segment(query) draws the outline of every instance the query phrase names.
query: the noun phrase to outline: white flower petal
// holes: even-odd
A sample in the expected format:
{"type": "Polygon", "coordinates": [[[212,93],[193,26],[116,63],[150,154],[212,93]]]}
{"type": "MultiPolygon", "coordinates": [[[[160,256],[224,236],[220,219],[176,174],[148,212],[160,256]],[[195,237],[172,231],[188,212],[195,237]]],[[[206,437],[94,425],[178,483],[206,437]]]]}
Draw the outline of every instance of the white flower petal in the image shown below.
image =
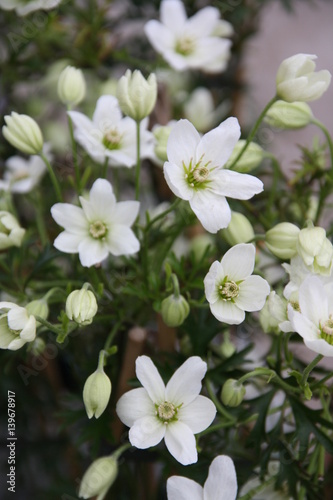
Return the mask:
{"type": "Polygon", "coordinates": [[[237,495],[237,480],[235,468],[232,459],[226,456],[220,455],[215,458],[210,465],[208,477],[204,485],[204,500],[221,500],[221,494],[223,491],[222,500],[235,500],[237,495]]]}
{"type": "Polygon", "coordinates": [[[203,488],[197,483],[189,478],[177,476],[171,476],[167,481],[167,496],[168,500],[203,500],[203,488]]]}
{"type": "Polygon", "coordinates": [[[167,144],[167,154],[169,162],[177,165],[181,167],[184,161],[185,166],[188,167],[191,161],[196,163],[200,159],[195,157],[196,148],[200,141],[200,135],[193,125],[187,119],[180,119],[173,127],[170,133],[167,144]]]}
{"type": "Polygon", "coordinates": [[[204,279],[205,294],[208,302],[213,303],[220,299],[220,296],[218,292],[218,284],[224,279],[225,275],[224,269],[221,263],[216,260],[211,266],[208,273],[204,279]]]}
{"type": "Polygon", "coordinates": [[[188,426],[180,421],[176,421],[166,426],[165,438],[165,442],[166,446],[173,457],[179,462],[183,465],[188,465],[197,462],[198,457],[195,438],[193,433],[188,426]]]}
{"type": "Polygon", "coordinates": [[[99,220],[104,221],[108,220],[108,214],[113,211],[116,203],[116,200],[110,182],[104,179],[97,179],[93,184],[90,191],[89,200],[94,208],[95,216],[99,220]]]}
{"type": "Polygon", "coordinates": [[[160,17],[161,21],[166,28],[177,35],[182,35],[183,33],[184,26],[187,20],[187,17],[184,5],[181,1],[177,0],[169,0],[167,1],[162,1],[160,8],[160,17]]]}
{"type": "Polygon", "coordinates": [[[203,154],[204,156],[203,162],[211,161],[209,168],[220,166],[219,167],[224,165],[229,158],[240,136],[240,127],[237,118],[230,117],[219,125],[219,126],[207,133],[202,137],[198,145],[196,156],[198,160],[203,154]]]}
{"type": "Polygon", "coordinates": [[[79,207],[66,203],[57,203],[51,207],[51,214],[56,223],[68,230],[69,232],[77,234],[86,234],[87,230],[87,220],[82,209],[79,207]]]}
{"type": "Polygon", "coordinates": [[[113,210],[112,218],[116,223],[120,225],[131,226],[136,219],[139,211],[140,203],[137,201],[125,201],[121,202],[118,202],[115,206],[113,210]]]}
{"type": "Polygon", "coordinates": [[[15,338],[8,344],[7,348],[8,350],[12,350],[14,351],[20,349],[26,342],[25,340],[17,336],[15,336],[15,338]]]}
{"type": "Polygon", "coordinates": [[[129,391],[122,395],[118,401],[116,407],[116,411],[120,419],[123,423],[129,427],[131,427],[137,419],[139,419],[145,416],[155,416],[155,407],[147,392],[144,388],[138,388],[129,391]]]}
{"type": "Polygon", "coordinates": [[[26,309],[22,307],[17,307],[19,308],[13,308],[9,310],[8,315],[8,324],[9,328],[16,331],[21,330],[23,329],[26,324],[28,320],[28,314],[26,309]]]}
{"type": "Polygon", "coordinates": [[[65,253],[78,253],[78,249],[79,245],[83,239],[86,235],[77,234],[73,234],[67,231],[63,231],[58,235],[54,241],[54,247],[61,251],[65,253]]]}
{"type": "Polygon", "coordinates": [[[116,97],[111,95],[105,95],[100,97],[97,101],[96,106],[93,117],[93,122],[96,127],[103,132],[107,130],[116,126],[120,120],[121,120],[122,116],[118,101],[116,97]]]}
{"type": "Polygon", "coordinates": [[[189,202],[192,210],[196,215],[204,228],[209,232],[214,233],[223,228],[227,227],[231,219],[231,212],[227,200],[222,196],[217,195],[208,189],[197,190],[189,202]]]}
{"type": "Polygon", "coordinates": [[[186,27],[186,32],[192,33],[194,37],[195,36],[206,37],[210,35],[213,31],[218,22],[220,15],[218,9],[211,7],[206,7],[201,9],[195,14],[187,20],[186,27]]]}
{"type": "Polygon", "coordinates": [[[237,307],[238,306],[230,301],[217,300],[214,304],[210,304],[210,308],[213,315],[220,321],[229,324],[239,324],[243,322],[245,318],[245,312],[241,309],[237,307]]]}
{"type": "Polygon", "coordinates": [[[333,357],[333,345],[331,345],[323,339],[309,340],[304,338],[304,342],[307,347],[313,351],[324,356],[333,357]]]}
{"type": "Polygon", "coordinates": [[[263,182],[254,176],[237,172],[230,170],[222,169],[214,172],[214,184],[211,188],[218,194],[228,197],[241,200],[246,200],[251,198],[256,194],[263,192],[263,182]]]}
{"type": "Polygon", "coordinates": [[[166,400],[172,403],[176,406],[182,405],[184,407],[193,401],[199,394],[201,390],[202,384],[201,382],[205,375],[207,370],[207,365],[199,356],[192,356],[185,361],[176,371],[171,378],[166,386],[165,395],[166,400]]]}
{"type": "Polygon", "coordinates": [[[172,192],[178,197],[185,200],[189,200],[193,197],[194,191],[192,187],[190,187],[185,177],[185,172],[183,167],[176,164],[175,163],[165,162],[163,171],[167,183],[172,192]]]}
{"type": "Polygon", "coordinates": [[[104,244],[101,240],[97,240],[89,237],[87,237],[81,241],[78,247],[79,254],[79,258],[82,266],[86,267],[90,267],[93,265],[101,263],[108,255],[108,249],[105,243],[104,244]]]}
{"type": "Polygon", "coordinates": [[[36,321],[35,317],[31,315],[25,325],[20,334],[20,336],[24,341],[29,342],[33,341],[35,339],[36,335],[36,321]]]}
{"type": "Polygon", "coordinates": [[[307,277],[301,285],[299,291],[299,303],[301,312],[312,322],[318,326],[321,320],[328,319],[329,314],[328,311],[328,300],[323,283],[321,281],[318,277],[312,275],[307,277]]]}
{"type": "Polygon", "coordinates": [[[294,310],[291,305],[288,305],[288,317],[295,332],[302,336],[304,340],[310,341],[317,340],[319,337],[320,332],[319,328],[319,324],[315,324],[309,319],[305,316],[297,311],[294,310]]]}
{"type": "Polygon", "coordinates": [[[154,403],[160,403],[165,401],[165,386],[163,381],[156,367],[152,361],[148,356],[139,356],[136,360],[136,373],[137,377],[141,383],[148,393],[150,397],[154,403]]]}
{"type": "Polygon", "coordinates": [[[155,446],[162,440],[165,435],[166,430],[166,426],[155,416],[145,416],[135,421],[129,432],[129,439],[132,445],[136,447],[141,449],[145,449],[150,447],[155,446]]]}
{"type": "Polygon", "coordinates": [[[239,307],[245,311],[258,311],[262,309],[270,292],[270,287],[267,281],[260,276],[254,275],[246,278],[239,286],[239,294],[235,301],[238,307],[239,307]]]}
{"type": "Polygon", "coordinates": [[[156,51],[164,55],[165,51],[173,49],[175,42],[175,37],[173,33],[161,23],[155,20],[149,20],[144,27],[145,33],[151,44],[156,51]]]}
{"type": "Polygon", "coordinates": [[[252,274],[254,268],[255,258],[255,246],[252,244],[248,244],[242,243],[234,246],[227,251],[224,255],[221,261],[225,274],[229,280],[237,281],[242,280],[246,278],[252,274]]]}
{"type": "Polygon", "coordinates": [[[140,244],[139,241],[132,230],[128,226],[116,224],[110,227],[109,233],[107,237],[107,245],[109,252],[116,256],[123,255],[130,255],[138,252],[140,248],[140,244]]]}
{"type": "Polygon", "coordinates": [[[179,419],[189,427],[194,434],[201,432],[210,426],[214,419],[216,415],[216,408],[214,404],[211,400],[204,396],[199,395],[198,397],[185,407],[181,407],[178,413],[179,419]]]}

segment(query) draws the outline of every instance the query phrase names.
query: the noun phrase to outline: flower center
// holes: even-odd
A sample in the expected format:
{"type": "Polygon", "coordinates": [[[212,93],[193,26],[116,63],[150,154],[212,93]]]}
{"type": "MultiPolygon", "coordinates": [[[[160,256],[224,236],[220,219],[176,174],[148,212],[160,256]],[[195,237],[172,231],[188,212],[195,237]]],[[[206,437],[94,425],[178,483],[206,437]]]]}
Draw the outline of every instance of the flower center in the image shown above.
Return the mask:
{"type": "Polygon", "coordinates": [[[325,340],[325,341],[331,345],[333,345],[333,319],[331,314],[328,320],[324,322],[320,322],[320,337],[325,340]]]}
{"type": "Polygon", "coordinates": [[[102,142],[105,147],[110,150],[115,150],[120,148],[120,143],[123,135],[118,132],[117,128],[109,128],[104,135],[103,140],[102,142]]]}
{"type": "Polygon", "coordinates": [[[239,293],[239,287],[235,281],[225,281],[218,286],[218,292],[222,299],[222,300],[227,301],[234,301],[234,299],[238,297],[239,293]]]}
{"type": "Polygon", "coordinates": [[[203,163],[203,159],[204,155],[202,155],[198,162],[193,167],[193,159],[191,158],[188,168],[183,161],[184,174],[186,181],[190,187],[197,189],[204,188],[208,185],[210,181],[208,179],[211,169],[208,168],[210,161],[204,164],[203,163]]]}
{"type": "Polygon", "coordinates": [[[301,312],[301,310],[298,302],[296,301],[291,300],[289,303],[295,311],[301,312]]]}
{"type": "Polygon", "coordinates": [[[96,221],[90,224],[89,232],[93,238],[97,239],[101,239],[106,236],[107,230],[107,229],[105,225],[102,221],[96,221]]]}
{"type": "Polygon", "coordinates": [[[165,424],[167,424],[171,421],[176,420],[177,411],[178,411],[176,407],[171,403],[166,401],[165,401],[158,406],[156,404],[156,414],[161,421],[165,424]]]}
{"type": "Polygon", "coordinates": [[[177,41],[175,48],[175,52],[176,52],[184,56],[187,56],[194,52],[195,46],[195,39],[189,36],[184,36],[177,41]]]}

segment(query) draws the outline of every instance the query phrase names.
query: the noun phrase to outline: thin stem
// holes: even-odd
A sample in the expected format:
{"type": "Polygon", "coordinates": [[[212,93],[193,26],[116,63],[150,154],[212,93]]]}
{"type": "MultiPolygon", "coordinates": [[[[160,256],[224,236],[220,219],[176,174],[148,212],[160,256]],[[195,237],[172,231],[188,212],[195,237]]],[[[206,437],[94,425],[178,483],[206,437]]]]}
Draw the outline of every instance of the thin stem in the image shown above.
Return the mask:
{"type": "Polygon", "coordinates": [[[229,167],[229,170],[233,168],[244,153],[253,139],[262,121],[270,107],[276,102],[278,96],[274,96],[268,103],[263,110],[260,115],[250,133],[243,147],[235,159],[229,167]]]}
{"type": "Polygon", "coordinates": [[[75,178],[77,193],[81,195],[81,190],[80,175],[78,161],[77,151],[77,147],[76,142],[74,138],[74,133],[72,120],[69,114],[67,114],[68,119],[68,123],[71,141],[72,147],[73,162],[74,166],[75,178]]]}
{"type": "Polygon", "coordinates": [[[173,292],[176,298],[179,298],[180,295],[179,284],[177,276],[173,273],[172,272],[171,277],[173,285],[173,292]]]}
{"type": "Polygon", "coordinates": [[[43,152],[41,152],[40,155],[44,162],[47,167],[50,176],[58,201],[61,202],[62,200],[62,196],[59,182],[58,181],[54,171],[46,156],[45,156],[43,152]]]}
{"type": "Polygon", "coordinates": [[[100,371],[104,371],[104,360],[107,353],[104,349],[100,351],[99,356],[98,362],[98,366],[97,370],[100,371]]]}
{"type": "Polygon", "coordinates": [[[130,443],[126,443],[116,450],[111,456],[117,460],[119,460],[118,459],[122,453],[123,453],[128,449],[132,446],[131,445],[130,443]]]}
{"type": "Polygon", "coordinates": [[[311,372],[320,361],[322,360],[324,356],[320,354],[318,354],[311,363],[307,366],[303,372],[303,373],[301,381],[301,386],[305,386],[307,382],[309,376],[311,372]]]}
{"type": "Polygon", "coordinates": [[[174,210],[179,204],[181,202],[180,198],[176,198],[173,202],[168,209],[158,215],[154,218],[150,220],[146,227],[146,231],[148,231],[151,227],[154,224],[159,220],[163,218],[168,214],[174,210]]]}
{"type": "Polygon", "coordinates": [[[331,179],[333,175],[333,142],[331,137],[327,129],[319,120],[313,119],[312,119],[311,123],[315,125],[319,128],[321,129],[325,136],[327,141],[330,153],[331,161],[331,167],[330,171],[331,179]]]}
{"type": "Polygon", "coordinates": [[[140,121],[136,121],[136,127],[137,157],[136,167],[135,180],[135,199],[139,201],[140,189],[140,172],[141,168],[140,151],[140,121]]]}
{"type": "Polygon", "coordinates": [[[111,345],[114,338],[119,329],[120,325],[122,324],[122,320],[119,320],[114,326],[108,336],[104,346],[104,350],[107,350],[110,346],[111,345]]]}

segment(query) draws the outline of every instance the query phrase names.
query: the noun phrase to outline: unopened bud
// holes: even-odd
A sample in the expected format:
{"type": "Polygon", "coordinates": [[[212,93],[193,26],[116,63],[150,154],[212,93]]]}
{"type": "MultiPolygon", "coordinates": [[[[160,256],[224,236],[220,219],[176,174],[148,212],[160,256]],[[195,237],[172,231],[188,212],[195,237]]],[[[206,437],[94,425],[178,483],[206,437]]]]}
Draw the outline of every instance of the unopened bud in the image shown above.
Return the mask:
{"type": "Polygon", "coordinates": [[[224,404],[231,407],[236,407],[240,405],[243,400],[246,393],[246,388],[235,379],[228,379],[223,386],[221,393],[221,399],[224,404]]]}
{"type": "MultiPolygon", "coordinates": [[[[257,143],[251,142],[248,146],[245,151],[233,167],[237,172],[246,173],[251,171],[259,165],[263,159],[264,153],[263,149],[257,143]]],[[[226,164],[225,168],[229,168],[242,150],[245,145],[246,141],[241,139],[237,142],[227,163],[226,164]]]]}
{"type": "Polygon", "coordinates": [[[283,129],[298,129],[306,126],[312,121],[313,115],[311,109],[305,102],[294,102],[290,103],[280,100],[272,105],[265,116],[265,122],[273,127],[283,129]]]}
{"type": "Polygon", "coordinates": [[[83,399],[87,414],[89,419],[93,417],[98,418],[102,415],[109,401],[111,393],[111,381],[105,373],[103,369],[98,368],[95,372],[88,377],[85,383],[83,391],[83,399]]]}
{"type": "Polygon", "coordinates": [[[79,492],[79,497],[85,499],[94,497],[98,495],[98,500],[103,500],[107,493],[107,492],[114,482],[118,473],[118,464],[116,459],[112,456],[100,457],[92,463],[87,470],[84,475],[81,482],[79,492]]]}
{"type": "Polygon", "coordinates": [[[173,294],[163,300],[161,306],[161,314],[164,322],[167,326],[174,327],[180,326],[185,320],[190,312],[190,308],[188,303],[185,298],[180,294],[178,298],[173,294]]]}
{"type": "MultiPolygon", "coordinates": [[[[46,320],[48,316],[49,312],[49,308],[46,300],[42,298],[43,299],[40,299],[34,300],[30,302],[25,306],[29,314],[34,316],[38,316],[46,320]]],[[[37,326],[39,326],[39,324],[37,321],[37,326]]]]}
{"type": "Polygon", "coordinates": [[[86,86],[82,71],[71,66],[67,66],[61,73],[59,77],[57,90],[59,98],[64,104],[69,105],[76,105],[80,103],[83,99],[85,95],[86,90],[86,86]]]}
{"type": "Polygon", "coordinates": [[[278,224],[271,229],[267,231],[265,239],[266,245],[269,250],[276,256],[282,259],[289,259],[296,255],[297,251],[297,242],[300,230],[297,226],[291,223],[287,222],[283,222],[278,224]]]}
{"type": "Polygon", "coordinates": [[[157,96],[157,83],[155,74],[150,74],[147,80],[145,79],[140,71],[136,69],[133,73],[129,70],[127,70],[124,76],[121,77],[118,83],[117,90],[117,96],[120,107],[124,114],[132,118],[137,121],[140,121],[151,113],[155,105],[157,96]]]}
{"type": "Polygon", "coordinates": [[[33,155],[41,153],[43,148],[43,137],[40,129],[37,123],[29,116],[12,112],[11,115],[6,115],[4,118],[6,124],[2,129],[3,134],[7,141],[20,151],[29,155],[33,155]]]}
{"type": "Polygon", "coordinates": [[[221,232],[222,235],[231,246],[241,243],[247,243],[253,239],[255,235],[252,225],[248,219],[241,213],[236,212],[232,212],[230,222],[227,228],[223,229],[221,232]]]}
{"type": "Polygon", "coordinates": [[[93,319],[97,312],[98,308],[96,299],[94,293],[90,291],[84,287],[80,290],[76,290],[70,293],[66,301],[66,314],[70,320],[73,320],[80,325],[86,325],[91,324],[93,319]]]}

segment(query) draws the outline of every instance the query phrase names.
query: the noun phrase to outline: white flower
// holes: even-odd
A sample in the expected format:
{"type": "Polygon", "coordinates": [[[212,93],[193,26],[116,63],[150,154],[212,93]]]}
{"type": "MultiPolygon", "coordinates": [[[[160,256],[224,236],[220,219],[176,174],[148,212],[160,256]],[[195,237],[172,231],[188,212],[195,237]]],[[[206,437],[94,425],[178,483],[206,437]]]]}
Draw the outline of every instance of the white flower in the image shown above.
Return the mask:
{"type": "Polygon", "coordinates": [[[86,267],[90,267],[103,261],[110,253],[116,256],[136,253],[139,249],[139,242],[130,227],[134,222],[138,214],[139,202],[135,201],[125,201],[117,203],[110,183],[104,179],[97,179],[90,190],[89,199],[79,197],[82,208],[66,203],[57,203],[51,209],[51,214],[55,221],[66,229],[54,240],[54,245],[57,249],[66,253],[79,253],[80,263],[86,267]]]}
{"type": "Polygon", "coordinates": [[[186,118],[201,132],[205,132],[215,125],[219,120],[217,119],[218,115],[212,94],[206,87],[197,87],[190,95],[184,106],[184,113],[186,118]]]}
{"type": "MultiPolygon", "coordinates": [[[[32,191],[39,183],[46,171],[46,166],[43,160],[37,155],[32,155],[27,159],[17,156],[10,157],[5,163],[6,169],[3,177],[3,181],[0,181],[0,189],[8,191],[12,193],[23,194],[32,191]]],[[[50,160],[52,156],[49,152],[49,145],[45,144],[43,150],[46,157],[50,160]]]]}
{"type": "Polygon", "coordinates": [[[304,54],[300,53],[290,57],[284,60],[279,67],[276,78],[277,90],[277,95],[282,99],[288,102],[301,101],[307,102],[315,100],[321,97],[323,93],[327,90],[331,80],[331,73],[327,70],[322,70],[318,72],[314,72],[315,66],[314,60],[318,57],[315,55],[304,54]]]}
{"type": "Polygon", "coordinates": [[[304,280],[299,289],[299,302],[300,312],[295,310],[291,305],[288,305],[288,316],[294,331],[303,337],[305,345],[310,349],[325,356],[333,357],[333,288],[331,282],[331,286],[325,286],[321,280],[316,276],[309,276],[304,280]]]}
{"type": "Polygon", "coordinates": [[[188,19],[183,3],[179,0],[163,0],[160,9],[161,22],[154,20],[149,21],[145,26],[145,32],[154,49],[176,70],[181,71],[189,68],[202,70],[214,73],[224,71],[230,56],[231,41],[218,36],[221,32],[221,23],[219,10],[213,7],[206,7],[198,11],[195,15],[188,19]]]}
{"type": "Polygon", "coordinates": [[[118,416],[124,424],[130,427],[129,438],[132,445],[143,450],[156,445],[164,438],[166,446],[175,459],[184,465],[195,463],[198,459],[194,434],[201,432],[209,426],[215,418],[216,412],[215,405],[206,397],[199,395],[201,388],[201,382],[207,370],[207,364],[198,357],[190,357],[180,366],[171,378],[166,386],[151,359],[146,356],[139,356],[136,361],[136,374],[143,387],[132,390],[126,393],[119,399],[116,409],[118,416]]]}
{"type": "Polygon", "coordinates": [[[20,247],[22,243],[23,238],[25,234],[25,229],[21,228],[16,218],[10,213],[6,211],[0,211],[0,250],[6,249],[12,246],[20,247]]]}
{"type": "MultiPolygon", "coordinates": [[[[93,116],[92,121],[82,113],[75,111],[68,112],[75,126],[75,138],[87,152],[96,162],[103,163],[107,157],[111,166],[120,166],[131,167],[136,164],[136,157],[137,153],[136,142],[136,122],[130,117],[123,117],[116,97],[109,95],[104,95],[99,98],[93,116]]],[[[148,117],[140,121],[141,142],[140,146],[141,158],[152,155],[153,141],[153,135],[147,130],[148,122],[148,117]]]]}
{"type": "Polygon", "coordinates": [[[193,125],[187,120],[179,120],[171,131],[168,141],[167,148],[168,161],[164,165],[164,175],[169,186],[176,196],[189,201],[191,207],[205,229],[214,234],[220,229],[228,226],[231,218],[231,212],[226,197],[238,199],[248,199],[263,190],[263,183],[254,176],[240,173],[225,169],[224,166],[240,136],[240,129],[237,119],[232,117],[227,119],[217,127],[201,137],[193,125]]]}
{"type": "Polygon", "coordinates": [[[16,350],[22,347],[26,342],[30,342],[34,340],[36,336],[36,321],[34,316],[29,314],[26,308],[17,305],[17,304],[10,302],[0,302],[0,348],[3,349],[16,350]]]}
{"type": "Polygon", "coordinates": [[[308,227],[299,231],[297,243],[296,245],[298,253],[303,260],[305,264],[312,272],[329,276],[331,274],[333,263],[333,247],[331,242],[326,236],[326,232],[324,228],[320,227],[308,227]]]}
{"type": "Polygon", "coordinates": [[[11,10],[15,9],[17,14],[20,16],[25,16],[30,13],[39,10],[49,10],[54,8],[60,4],[61,0],[27,0],[29,1],[23,0],[0,0],[0,8],[7,10],[11,10]]]}
{"type": "Polygon", "coordinates": [[[233,247],[227,251],[220,262],[216,261],[212,264],[209,271],[204,280],[205,292],[212,314],[220,321],[230,324],[240,324],[245,318],[245,311],[258,311],[264,306],[266,298],[270,291],[270,287],[266,280],[259,276],[252,274],[254,268],[255,258],[255,249],[254,245],[241,243],[233,247]]]}
{"type": "Polygon", "coordinates": [[[234,465],[232,459],[227,456],[220,455],[213,460],[209,468],[208,477],[203,487],[194,481],[185,477],[175,476],[170,477],[167,481],[167,494],[168,500],[235,500],[237,493],[237,479],[234,465]]]}

